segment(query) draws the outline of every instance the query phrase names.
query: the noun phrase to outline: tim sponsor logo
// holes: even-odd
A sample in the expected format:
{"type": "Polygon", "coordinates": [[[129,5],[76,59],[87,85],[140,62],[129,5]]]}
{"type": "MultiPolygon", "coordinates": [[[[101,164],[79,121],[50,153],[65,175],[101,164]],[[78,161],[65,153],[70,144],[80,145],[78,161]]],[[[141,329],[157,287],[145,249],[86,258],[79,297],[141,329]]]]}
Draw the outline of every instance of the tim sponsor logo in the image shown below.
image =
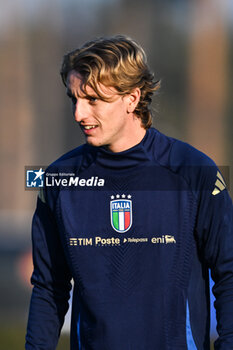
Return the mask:
{"type": "Polygon", "coordinates": [[[69,242],[70,244],[70,246],[111,246],[120,245],[120,239],[116,237],[111,237],[105,238],[98,236],[97,236],[93,238],[83,238],[79,237],[75,238],[70,238],[69,242]]]}

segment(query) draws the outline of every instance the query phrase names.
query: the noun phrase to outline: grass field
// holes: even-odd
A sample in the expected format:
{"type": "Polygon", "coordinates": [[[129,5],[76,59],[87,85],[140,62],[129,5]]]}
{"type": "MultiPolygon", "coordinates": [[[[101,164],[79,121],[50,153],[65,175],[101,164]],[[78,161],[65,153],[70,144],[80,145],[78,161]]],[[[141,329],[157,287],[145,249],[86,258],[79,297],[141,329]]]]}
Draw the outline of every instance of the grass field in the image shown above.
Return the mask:
{"type": "MultiPolygon", "coordinates": [[[[3,350],[22,350],[24,349],[25,341],[25,329],[21,327],[17,326],[12,327],[6,326],[1,326],[0,331],[0,349],[3,350]]],[[[69,340],[69,335],[67,334],[62,334],[60,338],[59,343],[57,347],[57,350],[68,350],[70,349],[69,340]]]]}

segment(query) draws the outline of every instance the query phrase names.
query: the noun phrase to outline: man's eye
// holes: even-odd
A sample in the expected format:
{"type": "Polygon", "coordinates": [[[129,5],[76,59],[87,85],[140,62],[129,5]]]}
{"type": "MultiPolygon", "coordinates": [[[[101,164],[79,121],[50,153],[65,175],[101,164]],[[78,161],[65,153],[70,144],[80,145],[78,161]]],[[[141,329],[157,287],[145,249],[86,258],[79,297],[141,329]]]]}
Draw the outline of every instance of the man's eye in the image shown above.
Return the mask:
{"type": "Polygon", "coordinates": [[[91,102],[89,103],[93,103],[97,102],[98,99],[96,97],[90,96],[89,95],[88,100],[91,102]]]}

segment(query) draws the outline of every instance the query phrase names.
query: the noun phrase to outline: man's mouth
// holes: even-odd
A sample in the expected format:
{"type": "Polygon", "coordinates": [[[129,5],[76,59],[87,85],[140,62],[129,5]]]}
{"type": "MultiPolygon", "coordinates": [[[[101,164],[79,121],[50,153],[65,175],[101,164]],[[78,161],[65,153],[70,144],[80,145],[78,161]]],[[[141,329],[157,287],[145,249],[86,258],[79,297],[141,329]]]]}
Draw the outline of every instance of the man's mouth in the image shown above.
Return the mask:
{"type": "Polygon", "coordinates": [[[89,130],[97,127],[97,125],[87,125],[85,126],[86,125],[82,126],[85,130],[89,130]]]}
{"type": "Polygon", "coordinates": [[[85,134],[85,135],[89,136],[87,135],[92,135],[94,134],[96,129],[97,129],[98,125],[81,125],[81,127],[83,131],[85,134]]]}

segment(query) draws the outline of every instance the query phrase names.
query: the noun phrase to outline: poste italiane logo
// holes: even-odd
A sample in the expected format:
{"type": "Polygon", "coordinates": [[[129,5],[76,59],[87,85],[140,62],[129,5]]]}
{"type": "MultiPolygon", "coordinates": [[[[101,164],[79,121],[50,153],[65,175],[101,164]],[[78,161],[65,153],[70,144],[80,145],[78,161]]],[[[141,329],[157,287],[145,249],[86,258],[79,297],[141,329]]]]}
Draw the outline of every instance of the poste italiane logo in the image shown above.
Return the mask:
{"type": "Polygon", "coordinates": [[[131,195],[127,195],[122,194],[122,195],[111,196],[110,206],[110,210],[111,224],[114,230],[120,233],[124,233],[128,231],[131,228],[132,224],[132,206],[131,195]]]}

